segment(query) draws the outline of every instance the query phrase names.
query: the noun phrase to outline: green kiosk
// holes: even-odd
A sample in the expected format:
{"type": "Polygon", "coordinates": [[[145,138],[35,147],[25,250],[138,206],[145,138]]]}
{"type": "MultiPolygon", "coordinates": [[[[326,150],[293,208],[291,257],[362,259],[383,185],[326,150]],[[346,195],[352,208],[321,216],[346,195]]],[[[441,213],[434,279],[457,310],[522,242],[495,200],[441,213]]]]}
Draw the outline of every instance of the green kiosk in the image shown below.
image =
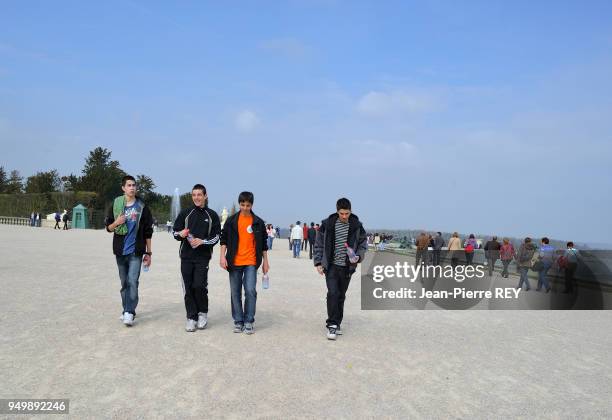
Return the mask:
{"type": "Polygon", "coordinates": [[[72,229],[88,229],[88,209],[81,204],[79,204],[73,208],[72,221],[72,229]]]}

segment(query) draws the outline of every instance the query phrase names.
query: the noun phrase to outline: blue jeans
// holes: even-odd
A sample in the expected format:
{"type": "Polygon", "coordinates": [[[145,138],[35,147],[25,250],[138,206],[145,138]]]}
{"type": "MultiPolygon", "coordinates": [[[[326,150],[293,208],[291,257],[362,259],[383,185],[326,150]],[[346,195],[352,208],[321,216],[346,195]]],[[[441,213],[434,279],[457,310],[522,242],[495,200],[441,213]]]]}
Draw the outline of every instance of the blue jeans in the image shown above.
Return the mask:
{"type": "Polygon", "coordinates": [[[523,283],[525,283],[526,289],[530,289],[530,284],[528,278],[529,267],[521,267],[519,268],[520,272],[520,279],[519,283],[518,288],[522,288],[523,283]]]}
{"type": "Polygon", "coordinates": [[[271,250],[272,248],[274,238],[272,237],[268,237],[267,240],[267,244],[268,250],[271,250]]]}
{"type": "Polygon", "coordinates": [[[550,286],[547,276],[547,272],[551,267],[553,262],[543,261],[543,268],[538,273],[538,280],[537,289],[540,290],[542,286],[547,290],[551,287],[550,286]]]}
{"type": "Polygon", "coordinates": [[[301,249],[301,240],[297,239],[293,240],[293,256],[295,257],[299,257],[301,249]]]}
{"type": "Polygon", "coordinates": [[[253,323],[256,310],[256,306],[257,294],[256,290],[257,268],[254,266],[236,266],[229,272],[231,295],[231,307],[233,320],[235,325],[242,325],[245,323],[253,323]],[[244,309],[242,302],[242,290],[243,286],[245,294],[244,309]]]}
{"type": "Polygon", "coordinates": [[[138,303],[138,290],[140,270],[141,270],[142,257],[132,253],[132,254],[121,256],[116,256],[117,265],[121,282],[121,288],[120,292],[123,306],[123,312],[127,312],[135,315],[135,311],[138,303]]]}

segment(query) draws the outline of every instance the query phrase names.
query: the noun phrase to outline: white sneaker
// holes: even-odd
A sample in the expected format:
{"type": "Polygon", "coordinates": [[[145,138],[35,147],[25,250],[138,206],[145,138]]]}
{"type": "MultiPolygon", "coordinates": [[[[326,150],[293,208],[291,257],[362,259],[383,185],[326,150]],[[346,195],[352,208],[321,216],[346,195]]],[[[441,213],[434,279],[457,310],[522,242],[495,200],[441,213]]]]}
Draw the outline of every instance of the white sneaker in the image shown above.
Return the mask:
{"type": "Polygon", "coordinates": [[[129,327],[133,325],[134,321],[134,315],[130,313],[126,312],[125,311],[123,318],[123,324],[129,327]]]}
{"type": "Polygon", "coordinates": [[[202,329],[206,328],[207,324],[207,313],[203,313],[201,311],[198,315],[197,327],[198,329],[202,329]]]}
{"type": "Polygon", "coordinates": [[[190,332],[194,332],[196,329],[196,321],[191,319],[187,319],[186,324],[185,331],[190,332]]]}
{"type": "Polygon", "coordinates": [[[335,325],[331,325],[327,327],[328,331],[327,334],[327,339],[332,340],[336,340],[337,336],[337,326],[335,325]]]}
{"type": "Polygon", "coordinates": [[[254,325],[251,323],[245,323],[244,326],[244,332],[249,335],[253,334],[254,332],[254,325]]]}
{"type": "Polygon", "coordinates": [[[338,336],[343,335],[343,332],[340,326],[339,325],[336,329],[336,333],[338,336]]]}

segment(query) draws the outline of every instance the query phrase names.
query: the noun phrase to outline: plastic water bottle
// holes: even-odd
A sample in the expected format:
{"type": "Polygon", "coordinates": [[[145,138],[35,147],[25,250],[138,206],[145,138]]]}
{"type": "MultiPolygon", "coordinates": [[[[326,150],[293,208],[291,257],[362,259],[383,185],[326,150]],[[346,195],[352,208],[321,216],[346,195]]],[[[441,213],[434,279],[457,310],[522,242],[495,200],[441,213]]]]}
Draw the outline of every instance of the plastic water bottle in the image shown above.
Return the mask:
{"type": "Polygon", "coordinates": [[[359,260],[359,257],[355,252],[348,244],[349,243],[345,243],[345,246],[347,250],[347,254],[350,262],[354,264],[355,262],[356,264],[359,260]]]}
{"type": "Polygon", "coordinates": [[[263,289],[268,289],[269,287],[269,277],[267,273],[265,273],[262,278],[262,285],[263,289]]]}
{"type": "Polygon", "coordinates": [[[148,265],[144,265],[143,263],[143,272],[148,272],[150,268],[150,266],[148,265]]]}

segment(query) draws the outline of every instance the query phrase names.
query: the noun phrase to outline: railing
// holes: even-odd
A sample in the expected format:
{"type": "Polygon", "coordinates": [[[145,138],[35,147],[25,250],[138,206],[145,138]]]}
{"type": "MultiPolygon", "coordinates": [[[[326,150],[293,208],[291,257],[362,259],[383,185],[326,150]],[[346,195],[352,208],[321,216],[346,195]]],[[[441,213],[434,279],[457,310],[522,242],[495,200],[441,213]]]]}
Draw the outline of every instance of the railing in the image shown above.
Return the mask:
{"type": "Polygon", "coordinates": [[[0,224],[15,225],[30,226],[31,224],[31,219],[28,218],[16,217],[0,216],[0,224]]]}

